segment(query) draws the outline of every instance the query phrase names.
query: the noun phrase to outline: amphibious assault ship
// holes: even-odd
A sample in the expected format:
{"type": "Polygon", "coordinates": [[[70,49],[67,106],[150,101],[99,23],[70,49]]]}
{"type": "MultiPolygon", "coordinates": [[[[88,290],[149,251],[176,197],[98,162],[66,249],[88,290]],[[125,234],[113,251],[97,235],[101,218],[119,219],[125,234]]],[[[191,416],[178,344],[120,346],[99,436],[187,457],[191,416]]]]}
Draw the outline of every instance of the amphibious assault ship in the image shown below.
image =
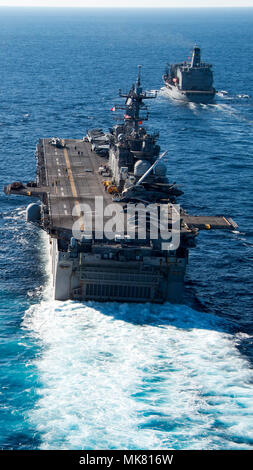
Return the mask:
{"type": "Polygon", "coordinates": [[[216,92],[213,86],[213,78],[212,65],[201,61],[201,51],[198,46],[194,46],[190,62],[177,63],[170,66],[167,64],[163,78],[167,93],[173,98],[176,99],[195,102],[207,103],[213,100],[216,92]]]}
{"type": "Polygon", "coordinates": [[[55,299],[140,302],[152,302],[161,303],[165,301],[180,302],[182,295],[189,248],[194,246],[199,229],[234,229],[236,225],[232,220],[224,217],[212,217],[190,216],[175,203],[182,192],[167,176],[166,152],[160,153],[157,133],[148,133],[142,123],[148,119],[148,110],[144,102],[155,98],[156,94],[142,90],[139,70],[137,80],[128,93],[119,93],[125,100],[124,105],[115,106],[113,110],[124,109],[124,116],[107,134],[101,129],[89,130],[83,139],[73,139],[47,138],[39,140],[36,151],[37,165],[37,181],[25,183],[16,182],[4,187],[5,194],[24,195],[40,199],[41,203],[31,203],[27,209],[27,220],[37,224],[49,234],[55,299]]]}

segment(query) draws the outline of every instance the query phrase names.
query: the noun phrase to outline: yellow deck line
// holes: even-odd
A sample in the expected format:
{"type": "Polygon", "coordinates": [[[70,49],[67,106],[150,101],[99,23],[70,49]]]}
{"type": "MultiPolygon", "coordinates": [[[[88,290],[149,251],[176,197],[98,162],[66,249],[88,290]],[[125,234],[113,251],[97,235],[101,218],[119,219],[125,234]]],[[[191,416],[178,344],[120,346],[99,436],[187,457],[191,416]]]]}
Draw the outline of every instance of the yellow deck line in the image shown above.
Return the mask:
{"type": "MultiPolygon", "coordinates": [[[[72,191],[73,196],[76,198],[78,198],[77,192],[74,180],[73,175],[71,168],[70,162],[67,149],[65,147],[64,149],[64,155],[66,163],[68,174],[69,179],[72,191]]],[[[75,200],[75,204],[76,202],[79,206],[79,201],[77,200],[75,200]]]]}
{"type": "Polygon", "coordinates": [[[223,218],[228,225],[229,226],[231,226],[230,222],[223,216],[223,218]]]}
{"type": "MultiPolygon", "coordinates": [[[[74,198],[76,198],[74,201],[75,205],[79,208],[79,212],[81,215],[81,210],[80,205],[78,200],[78,196],[76,186],[74,181],[73,174],[71,168],[70,162],[67,149],[65,147],[64,150],[64,155],[66,163],[67,168],[68,176],[70,182],[72,193],[74,198]]],[[[80,230],[83,231],[84,231],[84,225],[80,223],[80,230]]]]}

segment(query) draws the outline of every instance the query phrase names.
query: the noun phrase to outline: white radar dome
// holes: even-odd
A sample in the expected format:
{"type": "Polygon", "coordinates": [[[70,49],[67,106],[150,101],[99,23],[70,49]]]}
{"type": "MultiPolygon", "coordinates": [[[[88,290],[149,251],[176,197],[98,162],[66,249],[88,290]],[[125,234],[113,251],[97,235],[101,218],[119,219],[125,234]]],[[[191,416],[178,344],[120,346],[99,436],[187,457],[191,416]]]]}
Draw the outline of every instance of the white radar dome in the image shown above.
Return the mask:
{"type": "Polygon", "coordinates": [[[41,207],[40,205],[35,203],[30,203],[32,204],[29,204],[26,210],[26,221],[29,222],[39,222],[41,219],[41,207]]]}
{"type": "Polygon", "coordinates": [[[153,171],[156,176],[160,176],[162,177],[166,176],[167,171],[167,167],[166,166],[163,162],[159,162],[155,167],[153,171]]]}
{"type": "Polygon", "coordinates": [[[143,176],[145,172],[149,169],[151,165],[150,164],[147,160],[139,160],[135,163],[134,168],[134,175],[137,176],[143,176]]]}

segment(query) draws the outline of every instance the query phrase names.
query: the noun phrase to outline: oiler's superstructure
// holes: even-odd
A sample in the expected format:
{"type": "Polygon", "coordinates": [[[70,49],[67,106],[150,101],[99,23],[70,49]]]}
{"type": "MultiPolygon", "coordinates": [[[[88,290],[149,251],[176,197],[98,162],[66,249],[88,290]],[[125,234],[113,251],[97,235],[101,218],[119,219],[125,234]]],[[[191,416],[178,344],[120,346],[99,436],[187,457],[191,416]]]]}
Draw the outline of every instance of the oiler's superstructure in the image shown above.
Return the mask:
{"type": "Polygon", "coordinates": [[[181,301],[189,248],[195,245],[195,238],[199,229],[219,228],[224,229],[234,229],[235,223],[222,217],[194,217],[187,214],[175,204],[177,198],[182,192],[166,178],[165,152],[160,155],[160,149],[156,142],[159,135],[148,134],[142,124],[148,117],[144,100],[155,98],[155,94],[142,91],[139,72],[136,83],[126,95],[120,92],[120,96],[125,98],[124,119],[106,134],[100,129],[89,130],[85,138],[80,140],[55,138],[40,140],[37,147],[37,181],[25,184],[18,182],[10,184],[4,188],[6,194],[20,194],[41,198],[42,204],[29,204],[27,211],[27,220],[38,224],[48,232],[51,247],[52,267],[55,299],[143,302],[181,301]]]}
{"type": "Polygon", "coordinates": [[[212,101],[215,95],[216,91],[213,85],[213,78],[212,65],[201,61],[201,51],[198,46],[194,46],[190,63],[185,61],[185,62],[169,65],[166,66],[165,74],[163,76],[165,86],[168,93],[172,98],[181,100],[206,103],[212,101]]]}

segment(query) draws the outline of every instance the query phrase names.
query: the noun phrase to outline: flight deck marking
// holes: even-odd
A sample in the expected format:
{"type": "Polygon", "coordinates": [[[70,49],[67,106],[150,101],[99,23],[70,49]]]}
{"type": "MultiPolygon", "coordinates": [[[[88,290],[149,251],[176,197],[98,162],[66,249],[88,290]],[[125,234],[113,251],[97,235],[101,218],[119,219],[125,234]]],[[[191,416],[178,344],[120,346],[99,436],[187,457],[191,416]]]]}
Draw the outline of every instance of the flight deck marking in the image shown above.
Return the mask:
{"type": "MultiPolygon", "coordinates": [[[[81,215],[81,210],[78,198],[76,187],[74,180],[73,175],[71,168],[68,152],[66,148],[64,148],[64,155],[66,163],[68,175],[68,177],[71,187],[72,193],[75,199],[74,202],[78,208],[81,215]]],[[[84,225],[82,224],[80,224],[80,230],[83,231],[84,231],[84,225]]]]}

